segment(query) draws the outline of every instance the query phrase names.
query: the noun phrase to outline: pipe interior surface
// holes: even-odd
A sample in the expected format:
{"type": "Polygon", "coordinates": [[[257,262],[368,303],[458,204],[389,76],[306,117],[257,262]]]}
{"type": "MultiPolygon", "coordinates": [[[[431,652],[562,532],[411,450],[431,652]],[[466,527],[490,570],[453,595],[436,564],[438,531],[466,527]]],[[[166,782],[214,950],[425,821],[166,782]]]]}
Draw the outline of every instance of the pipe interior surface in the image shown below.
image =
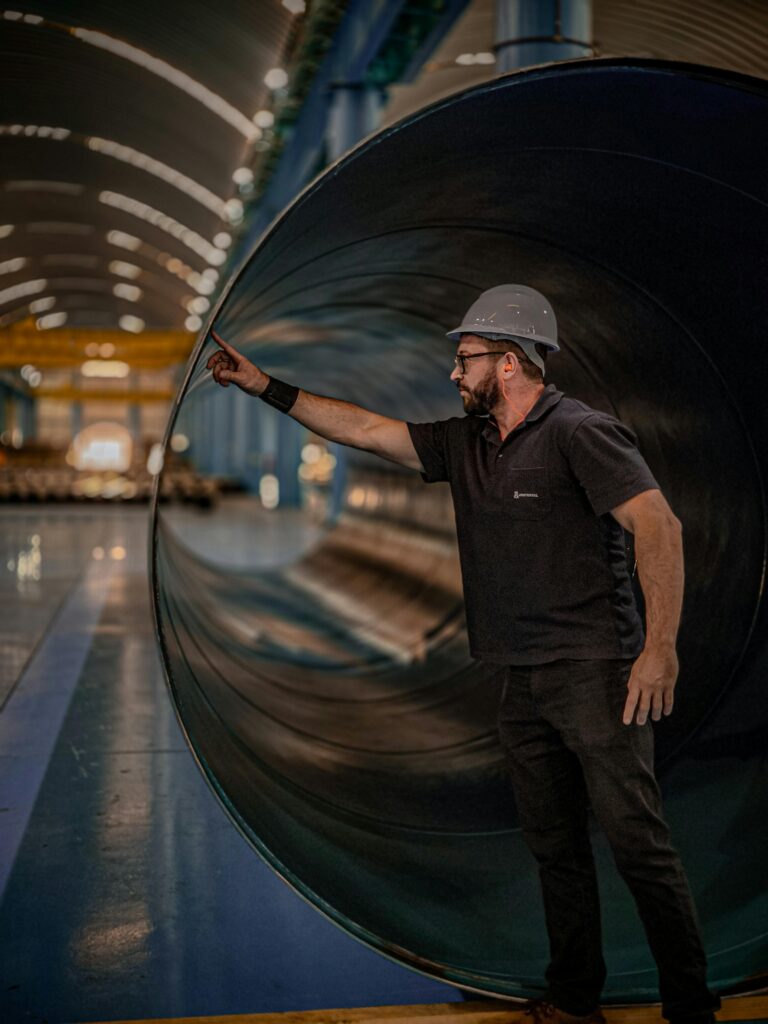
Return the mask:
{"type": "MultiPolygon", "coordinates": [[[[482,290],[509,281],[532,285],[551,299],[564,349],[548,362],[548,377],[563,391],[620,417],[638,434],[641,449],[685,529],[686,597],[679,642],[681,672],[674,715],[655,726],[658,770],[670,824],[697,899],[714,986],[727,991],[768,968],[766,731],[765,476],[768,189],[768,86],[763,81],[691,65],[626,60],[574,62],[509,75],[438,104],[373,137],[323,175],[276,222],[231,284],[216,316],[216,329],[268,372],[312,390],[415,422],[461,415],[461,403],[449,378],[455,346],[444,337],[482,290]]],[[[494,730],[501,675],[469,660],[451,505],[447,485],[424,486],[418,475],[349,449],[337,465],[336,506],[264,511],[254,494],[240,545],[226,550],[227,501],[212,512],[199,532],[157,503],[154,512],[153,586],[158,634],[171,690],[187,738],[212,787],[248,840],[295,889],[349,933],[408,966],[469,989],[510,996],[540,995],[547,948],[535,866],[522,841],[494,730]]],[[[604,906],[608,1001],[656,1000],[656,971],[631,902],[601,837],[594,836],[604,906]]],[[[249,448],[259,431],[276,431],[278,413],[212,381],[204,366],[215,345],[200,339],[169,427],[202,416],[207,403],[245,399],[239,432],[219,442],[249,448]]]]}

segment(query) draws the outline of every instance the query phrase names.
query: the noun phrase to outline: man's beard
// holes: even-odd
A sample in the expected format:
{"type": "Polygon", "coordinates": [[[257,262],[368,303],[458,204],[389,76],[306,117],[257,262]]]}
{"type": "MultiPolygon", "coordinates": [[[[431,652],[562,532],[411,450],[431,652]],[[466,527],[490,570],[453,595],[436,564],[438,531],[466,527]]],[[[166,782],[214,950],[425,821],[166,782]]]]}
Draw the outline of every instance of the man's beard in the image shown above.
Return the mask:
{"type": "Polygon", "coordinates": [[[488,415],[499,402],[501,395],[501,390],[497,378],[493,374],[477,387],[471,390],[465,388],[460,392],[464,406],[464,410],[467,415],[482,416],[488,415]]]}

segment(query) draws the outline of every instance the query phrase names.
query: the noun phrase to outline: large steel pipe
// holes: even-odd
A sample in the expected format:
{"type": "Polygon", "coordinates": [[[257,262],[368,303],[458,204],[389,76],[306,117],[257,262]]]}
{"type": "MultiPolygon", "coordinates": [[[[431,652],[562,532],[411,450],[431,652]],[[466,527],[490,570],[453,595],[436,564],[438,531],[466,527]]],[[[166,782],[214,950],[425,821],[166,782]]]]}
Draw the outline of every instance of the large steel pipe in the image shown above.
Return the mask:
{"type": "MultiPolygon", "coordinates": [[[[231,285],[215,317],[218,329],[270,372],[311,389],[414,421],[462,414],[448,375],[454,347],[443,337],[481,290],[508,280],[532,285],[552,299],[565,350],[550,361],[550,376],[562,390],[615,413],[635,429],[648,461],[684,525],[688,585],[679,647],[682,668],[675,714],[656,727],[658,767],[668,816],[697,896],[715,986],[736,986],[768,968],[766,705],[765,502],[762,481],[768,459],[766,368],[768,194],[767,83],[708,68],[645,61],[608,60],[551,66],[507,76],[433,106],[369,140],[316,181],[278,220],[231,285]]],[[[228,503],[213,512],[200,542],[156,505],[153,556],[157,628],[173,698],[200,767],[245,837],[291,885],[349,933],[404,964],[470,989],[515,996],[537,994],[547,951],[535,870],[521,839],[494,732],[500,679],[468,659],[449,497],[443,486],[427,487],[414,475],[352,451],[334,511],[320,523],[293,509],[291,529],[276,531],[256,512],[234,552],[214,539],[227,525],[228,503]]],[[[646,1002],[656,996],[656,974],[631,902],[600,838],[596,839],[604,896],[609,999],[646,1002]]],[[[200,339],[174,415],[192,421],[216,388],[203,369],[212,346],[200,339]]],[[[254,443],[237,431],[221,445],[254,443]]],[[[233,401],[234,388],[214,400],[233,401]]]]}

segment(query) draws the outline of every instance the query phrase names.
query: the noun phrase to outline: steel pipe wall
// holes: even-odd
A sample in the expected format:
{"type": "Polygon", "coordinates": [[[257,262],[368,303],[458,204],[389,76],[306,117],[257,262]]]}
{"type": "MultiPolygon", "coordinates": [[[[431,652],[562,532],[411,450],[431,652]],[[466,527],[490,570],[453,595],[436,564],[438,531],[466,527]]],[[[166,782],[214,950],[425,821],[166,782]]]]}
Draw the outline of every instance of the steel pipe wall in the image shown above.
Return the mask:
{"type": "MultiPolygon", "coordinates": [[[[765,468],[768,461],[766,383],[768,188],[767,83],[712,69],[647,61],[582,61],[512,74],[435,105],[364,143],[307,189],[271,229],[231,285],[215,317],[217,328],[268,371],[310,389],[415,421],[462,414],[448,377],[454,348],[443,336],[481,290],[509,280],[533,285],[552,299],[564,350],[550,361],[549,376],[559,387],[628,422],[684,527],[688,582],[679,648],[682,668],[675,714],[656,727],[658,764],[667,813],[697,896],[715,986],[728,990],[768,968],[764,866],[768,860],[766,763],[765,468]]],[[[493,729],[500,679],[468,659],[449,495],[363,453],[350,452],[335,511],[320,521],[298,511],[275,532],[255,516],[239,547],[215,542],[229,512],[224,504],[207,526],[208,545],[185,533],[164,509],[155,508],[153,562],[158,634],[174,701],[191,745],[210,783],[247,839],[292,886],[351,934],[409,966],[468,988],[514,996],[538,993],[546,946],[534,866],[523,845],[493,729]]],[[[634,909],[600,838],[596,840],[604,897],[609,999],[645,1002],[656,997],[656,975],[634,909]]],[[[200,340],[177,405],[187,419],[215,386],[203,368],[213,345],[200,340]]]]}

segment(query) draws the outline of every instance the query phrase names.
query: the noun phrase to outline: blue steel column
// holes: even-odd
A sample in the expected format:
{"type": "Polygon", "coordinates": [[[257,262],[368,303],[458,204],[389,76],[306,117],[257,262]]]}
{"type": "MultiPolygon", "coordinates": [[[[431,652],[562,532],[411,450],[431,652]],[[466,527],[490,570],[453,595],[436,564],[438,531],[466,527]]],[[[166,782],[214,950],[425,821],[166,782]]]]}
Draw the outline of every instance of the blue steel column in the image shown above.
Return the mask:
{"type": "Polygon", "coordinates": [[[206,396],[201,434],[198,438],[197,457],[207,472],[220,477],[241,477],[243,468],[240,452],[246,439],[237,435],[241,429],[240,416],[243,401],[248,402],[248,397],[238,390],[235,396],[217,389],[206,396]]]}
{"type": "Polygon", "coordinates": [[[183,406],[176,424],[176,431],[187,435],[191,443],[186,454],[197,471],[206,474],[235,477],[251,491],[257,491],[261,472],[274,470],[277,442],[275,435],[277,414],[238,389],[233,394],[212,392],[201,397],[194,416],[190,416],[183,406]]]}
{"type": "Polygon", "coordinates": [[[298,477],[298,470],[301,460],[301,451],[306,429],[291,417],[281,415],[278,429],[275,473],[279,482],[280,506],[298,506],[301,502],[301,492],[298,477]]]}
{"type": "MultiPolygon", "coordinates": [[[[379,127],[386,99],[386,92],[378,87],[362,83],[354,84],[335,85],[330,108],[326,142],[328,159],[334,161],[379,127]]],[[[336,459],[332,480],[329,516],[335,518],[342,508],[346,482],[347,456],[346,447],[332,444],[331,449],[336,459]]]]}
{"type": "Polygon", "coordinates": [[[364,83],[334,83],[329,113],[326,142],[329,162],[338,158],[379,127],[386,96],[381,88],[364,83]]]}
{"type": "Polygon", "coordinates": [[[135,448],[138,448],[141,440],[141,417],[140,406],[138,402],[134,402],[129,404],[128,423],[128,428],[131,434],[135,448]]]}
{"type": "Polygon", "coordinates": [[[224,392],[219,391],[210,395],[208,403],[207,416],[207,436],[206,441],[209,470],[213,475],[222,477],[227,475],[229,458],[228,453],[230,437],[231,415],[231,403],[227,400],[231,397],[224,392]]]}
{"type": "Polygon", "coordinates": [[[215,446],[213,436],[213,414],[212,405],[214,396],[210,393],[201,396],[194,425],[194,434],[193,449],[196,467],[204,474],[212,475],[216,472],[215,461],[215,446]]]}
{"type": "Polygon", "coordinates": [[[270,435],[263,425],[263,413],[269,409],[260,401],[244,396],[248,401],[242,404],[241,411],[238,415],[238,442],[242,442],[242,456],[240,460],[242,467],[239,472],[239,477],[249,493],[258,493],[260,476],[265,472],[266,454],[270,445],[270,435]]]}
{"type": "Polygon", "coordinates": [[[174,432],[186,435],[189,441],[189,446],[184,455],[196,469],[200,468],[198,456],[199,456],[200,444],[196,419],[189,416],[186,408],[182,406],[179,412],[175,425],[174,432]]]}
{"type": "Polygon", "coordinates": [[[19,426],[25,443],[36,436],[35,423],[36,417],[35,413],[36,401],[30,396],[24,395],[17,398],[18,418],[19,426]]]}
{"type": "Polygon", "coordinates": [[[83,415],[82,402],[78,401],[73,401],[71,404],[70,415],[72,438],[76,437],[82,429],[83,415]]]}
{"type": "MultiPolygon", "coordinates": [[[[326,132],[326,150],[329,163],[336,160],[379,127],[386,97],[383,88],[360,81],[333,83],[326,132]]],[[[275,471],[279,481],[281,505],[296,506],[301,502],[301,491],[297,475],[304,431],[291,417],[281,417],[278,423],[277,454],[275,471]]],[[[345,474],[345,455],[341,446],[334,446],[337,462],[334,472],[331,514],[335,514],[341,505],[345,474]]]]}
{"type": "Polygon", "coordinates": [[[229,470],[232,475],[240,480],[244,480],[247,470],[247,463],[249,448],[248,409],[254,399],[240,389],[236,389],[232,396],[231,409],[232,421],[229,470]]]}
{"type": "Polygon", "coordinates": [[[258,400],[251,405],[251,416],[258,447],[257,454],[255,484],[254,488],[257,492],[261,476],[267,473],[277,475],[277,458],[279,426],[282,414],[258,400]]]}
{"type": "Polygon", "coordinates": [[[29,418],[29,436],[34,439],[37,439],[38,425],[38,400],[34,397],[30,397],[29,402],[28,414],[29,418]]]}
{"type": "MultiPolygon", "coordinates": [[[[280,210],[289,203],[316,171],[324,146],[326,161],[334,161],[379,127],[386,99],[385,87],[367,81],[377,57],[390,39],[401,14],[409,14],[407,0],[349,0],[330,47],[303,102],[301,113],[288,136],[277,168],[259,202],[259,207],[240,246],[241,254],[257,239],[280,210]]],[[[296,476],[301,437],[292,422],[275,427],[277,455],[275,470],[280,483],[281,501],[289,504],[300,501],[300,490],[296,476]],[[291,452],[295,453],[297,462],[291,463],[291,452]]],[[[465,8],[468,0],[446,0],[439,7],[439,17],[428,22],[430,28],[410,55],[408,65],[400,71],[402,81],[411,81],[465,8]]],[[[344,488],[346,453],[341,446],[333,448],[337,459],[332,488],[332,514],[341,507],[344,488]]],[[[245,477],[250,485],[255,475],[250,461],[245,477]]]]}
{"type": "Polygon", "coordinates": [[[518,68],[544,63],[592,56],[592,21],[591,0],[496,0],[497,32],[496,38],[497,70],[501,73],[518,68]]]}

